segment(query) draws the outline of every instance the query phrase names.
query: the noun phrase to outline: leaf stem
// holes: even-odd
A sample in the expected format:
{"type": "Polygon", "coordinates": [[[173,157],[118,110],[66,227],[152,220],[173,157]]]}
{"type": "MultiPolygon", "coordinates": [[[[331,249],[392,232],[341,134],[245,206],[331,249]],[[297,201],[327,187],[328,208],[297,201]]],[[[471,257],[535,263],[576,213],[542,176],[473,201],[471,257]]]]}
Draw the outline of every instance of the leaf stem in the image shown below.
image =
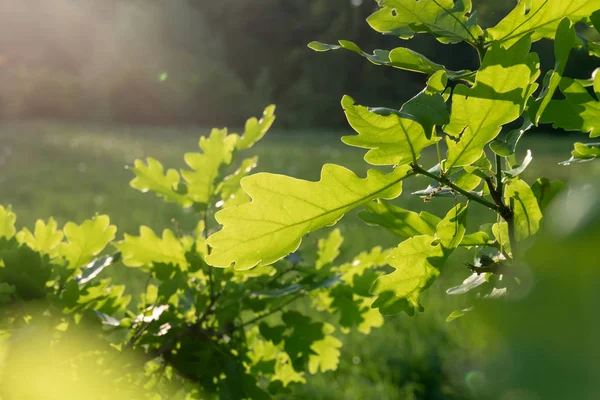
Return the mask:
{"type": "MultiPolygon", "coordinates": [[[[438,161],[440,168],[442,165],[442,160],[440,147],[439,142],[439,140],[436,140],[435,144],[437,153],[438,161]]],[[[433,134],[434,138],[438,139],[437,138],[437,129],[434,125],[433,134]]],[[[440,169],[441,172],[441,168],[440,169]]]]}
{"type": "Polygon", "coordinates": [[[285,307],[306,294],[304,292],[300,292],[288,300],[277,307],[254,318],[246,322],[243,322],[238,328],[243,328],[247,326],[255,323],[262,319],[267,317],[280,311],[285,307]]]}
{"type": "Polygon", "coordinates": [[[514,215],[513,211],[514,207],[514,200],[512,197],[510,200],[510,207],[508,208],[509,214],[508,212],[506,216],[502,216],[507,223],[508,232],[509,236],[509,241],[511,245],[511,251],[513,256],[513,260],[517,258],[517,250],[518,252],[517,246],[516,233],[514,215]]]}
{"type": "MultiPolygon", "coordinates": [[[[210,297],[211,301],[215,300],[217,296],[215,294],[213,270],[213,267],[207,264],[208,270],[208,275],[209,287],[210,297]]],[[[208,208],[204,211],[203,216],[204,225],[202,235],[203,233],[204,238],[207,238],[209,233],[208,226],[208,220],[209,206],[206,207],[208,208]]],[[[210,255],[210,247],[208,251],[210,255]]]]}
{"type": "Polygon", "coordinates": [[[448,187],[461,194],[469,199],[482,205],[493,210],[498,213],[501,213],[501,208],[497,205],[490,202],[481,197],[467,191],[457,186],[446,177],[444,176],[437,176],[427,171],[417,164],[413,164],[411,165],[415,174],[419,174],[424,175],[439,182],[439,183],[448,187]]]}
{"type": "Polygon", "coordinates": [[[496,162],[496,189],[498,193],[500,198],[503,198],[503,185],[502,178],[503,180],[502,167],[502,158],[501,156],[496,154],[495,158],[496,162]]]}

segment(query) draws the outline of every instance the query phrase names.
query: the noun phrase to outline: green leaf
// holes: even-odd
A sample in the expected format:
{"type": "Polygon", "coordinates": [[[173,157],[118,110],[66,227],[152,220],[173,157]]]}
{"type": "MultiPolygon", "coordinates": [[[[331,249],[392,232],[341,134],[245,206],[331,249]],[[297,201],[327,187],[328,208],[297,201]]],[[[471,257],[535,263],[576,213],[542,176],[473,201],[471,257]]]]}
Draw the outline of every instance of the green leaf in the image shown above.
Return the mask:
{"type": "Polygon", "coordinates": [[[559,180],[551,181],[546,178],[539,178],[531,187],[533,193],[537,200],[540,210],[544,210],[562,189],[564,186],[564,182],[559,180]]]}
{"type": "Polygon", "coordinates": [[[363,276],[366,272],[385,265],[388,257],[391,253],[392,249],[383,250],[378,246],[367,252],[362,252],[349,263],[344,264],[334,269],[335,271],[340,273],[340,279],[347,285],[357,289],[355,286],[355,281],[358,277],[363,276]]]}
{"type": "Polygon", "coordinates": [[[574,149],[572,152],[572,157],[568,160],[560,163],[564,165],[569,165],[573,163],[577,163],[590,161],[600,157],[600,143],[591,143],[585,144],[577,141],[574,145],[574,149]]]}
{"type": "Polygon", "coordinates": [[[459,204],[452,209],[451,209],[443,220],[437,225],[436,232],[436,237],[438,238],[446,256],[448,256],[456,249],[463,239],[466,229],[466,224],[468,205],[464,204],[459,204]]]}
{"type": "Polygon", "coordinates": [[[376,65],[387,66],[404,70],[431,75],[438,73],[445,73],[447,77],[453,80],[464,80],[471,83],[475,72],[467,70],[453,71],[449,70],[443,65],[433,62],[423,55],[410,49],[402,47],[396,48],[390,51],[386,50],[375,50],[373,54],[369,54],[361,50],[359,46],[350,41],[340,40],[338,45],[326,44],[318,42],[310,42],[309,47],[314,50],[322,52],[332,50],[345,49],[364,57],[372,63],[376,65]]]}
{"type": "Polygon", "coordinates": [[[216,215],[217,220],[224,228],[208,238],[207,243],[212,249],[212,253],[206,259],[211,266],[228,267],[234,263],[236,268],[240,270],[249,269],[257,265],[270,265],[298,248],[302,238],[308,233],[336,222],[347,212],[376,198],[396,198],[401,192],[401,181],[409,175],[410,167],[400,167],[390,174],[385,174],[371,169],[363,180],[349,170],[337,165],[327,164],[322,168],[321,181],[311,182],[274,174],[260,173],[242,179],[242,188],[252,198],[252,202],[219,211],[216,215]]]}
{"type": "Polygon", "coordinates": [[[504,174],[509,177],[516,177],[525,171],[525,170],[531,162],[533,159],[532,155],[530,150],[527,150],[527,153],[522,163],[518,165],[513,166],[511,169],[504,171],[504,174]]]}
{"type": "Polygon", "coordinates": [[[490,274],[484,273],[474,273],[464,280],[461,285],[460,285],[447,289],[446,292],[449,295],[459,295],[464,294],[484,284],[488,281],[488,275],[490,274]]]}
{"type": "Polygon", "coordinates": [[[343,136],[342,141],[347,145],[370,149],[364,157],[365,161],[373,165],[403,165],[415,162],[420,158],[423,149],[436,143],[436,139],[428,139],[423,126],[408,116],[404,117],[398,114],[380,115],[371,111],[367,107],[356,105],[352,97],[344,96],[342,100],[342,105],[349,123],[358,134],[353,136],[343,136]]]}
{"type": "Polygon", "coordinates": [[[284,348],[290,357],[293,366],[295,370],[300,371],[303,369],[305,362],[309,361],[310,357],[314,355],[313,345],[326,338],[330,331],[324,323],[314,321],[312,318],[295,311],[287,311],[281,317],[284,324],[287,328],[286,334],[284,336],[284,348]]]}
{"type": "Polygon", "coordinates": [[[499,42],[494,42],[486,54],[481,68],[476,77],[476,83],[472,88],[459,84],[454,90],[452,99],[453,105],[453,110],[449,124],[445,126],[444,131],[450,135],[459,138],[458,143],[447,137],[448,155],[445,167],[449,169],[454,166],[468,165],[480,158],[483,153],[484,146],[498,135],[503,125],[517,119],[523,111],[526,101],[530,94],[532,84],[539,74],[538,59],[535,53],[529,54],[530,44],[530,39],[527,36],[508,49],[501,48],[499,42]]]}
{"type": "Polygon", "coordinates": [[[69,269],[77,269],[88,263],[101,252],[115,237],[117,229],[114,225],[110,225],[110,218],[106,215],[98,215],[91,220],[87,220],[80,225],[70,222],[65,225],[63,229],[67,242],[59,244],[58,249],[59,254],[67,260],[69,269]]]}
{"type": "Polygon", "coordinates": [[[224,179],[215,191],[220,194],[222,200],[222,204],[217,204],[218,208],[220,205],[224,208],[242,204],[249,201],[249,197],[245,194],[241,188],[241,179],[248,175],[257,165],[258,157],[251,157],[243,160],[239,168],[232,174],[224,178],[224,179]]]}
{"type": "Polygon", "coordinates": [[[50,257],[54,257],[58,255],[58,247],[64,236],[63,232],[57,229],[57,223],[53,218],[49,218],[47,225],[43,220],[36,220],[34,232],[33,234],[26,228],[25,228],[17,234],[17,240],[21,243],[26,245],[32,249],[49,255],[50,257]]]}
{"type": "Polygon", "coordinates": [[[535,124],[538,124],[544,111],[552,99],[561,81],[569,56],[571,49],[574,48],[577,42],[577,38],[574,26],[568,18],[563,18],[557,29],[554,45],[555,63],[554,69],[550,75],[548,85],[535,116],[535,124]]]}
{"type": "Polygon", "coordinates": [[[493,234],[497,241],[506,252],[511,253],[511,245],[508,230],[508,226],[506,222],[502,222],[493,224],[492,229],[493,234]]]}
{"type": "Polygon", "coordinates": [[[484,33],[476,23],[476,13],[471,13],[471,0],[439,0],[433,1],[411,0],[379,0],[380,9],[366,20],[372,28],[381,33],[394,35],[404,39],[410,39],[417,33],[432,33],[441,43],[457,43],[463,41],[477,43],[477,38],[484,33]]]}
{"type": "Polygon", "coordinates": [[[419,235],[434,235],[437,225],[441,220],[437,217],[431,214],[429,219],[424,219],[423,215],[429,213],[423,212],[419,214],[391,204],[393,203],[382,201],[368,203],[364,205],[365,211],[359,212],[359,217],[368,224],[380,226],[403,238],[407,238],[419,235]]]}
{"type": "Polygon", "coordinates": [[[534,126],[527,114],[525,114],[523,124],[518,128],[511,130],[507,135],[504,141],[496,139],[490,143],[490,149],[496,154],[504,157],[508,157],[514,154],[517,146],[520,140],[524,134],[526,132],[534,126]]]}
{"type": "MultiPolygon", "coordinates": [[[[579,83],[569,78],[563,78],[559,85],[561,92],[565,95],[565,99],[559,100],[552,100],[548,105],[540,121],[542,123],[552,123],[553,127],[563,129],[569,131],[578,131],[586,133],[590,132],[590,137],[595,137],[600,136],[600,102],[595,98],[579,83]]],[[[600,74],[595,75],[594,83],[600,85],[600,74]]]]}
{"type": "Polygon", "coordinates": [[[251,118],[246,122],[243,136],[237,141],[236,149],[241,150],[251,148],[256,143],[264,137],[275,121],[275,105],[269,105],[264,111],[260,121],[255,118],[251,118]]]}
{"type": "Polygon", "coordinates": [[[209,138],[201,137],[199,142],[199,146],[203,153],[186,153],[184,157],[186,164],[194,171],[182,170],[181,174],[188,184],[188,191],[187,196],[193,199],[195,203],[207,204],[210,199],[215,192],[215,181],[219,175],[219,171],[222,165],[229,165],[232,159],[232,155],[239,138],[236,134],[228,135],[226,129],[221,130],[213,129],[209,138]]]}
{"type": "Polygon", "coordinates": [[[341,354],[339,350],[342,346],[342,342],[331,334],[336,330],[332,325],[325,323],[323,328],[323,332],[326,336],[322,339],[314,342],[310,347],[313,353],[310,355],[308,363],[308,369],[311,374],[315,374],[319,372],[335,371],[337,369],[339,362],[339,358],[341,354]]]}
{"type": "Polygon", "coordinates": [[[99,318],[103,325],[113,326],[116,327],[120,326],[121,322],[117,319],[107,314],[94,310],[94,314],[99,318]]]}
{"type": "Polygon", "coordinates": [[[78,284],[82,285],[90,281],[96,277],[103,270],[107,267],[117,262],[121,259],[121,253],[115,253],[115,254],[102,257],[96,259],[91,261],[85,268],[82,268],[82,273],[75,278],[78,284]]]}
{"type": "Polygon", "coordinates": [[[517,240],[522,240],[536,233],[539,229],[539,223],[542,218],[542,214],[536,198],[527,183],[520,179],[514,178],[507,181],[505,187],[505,202],[513,209],[515,225],[515,234],[517,240]]]}
{"type": "Polygon", "coordinates": [[[380,296],[373,304],[373,308],[379,308],[382,314],[393,314],[403,311],[409,315],[413,315],[415,310],[423,311],[419,298],[422,291],[432,284],[439,274],[439,269],[445,257],[442,246],[438,244],[434,245],[435,237],[427,235],[413,237],[401,243],[390,255],[387,261],[396,271],[376,279],[371,292],[380,296]]]}
{"type": "Polygon", "coordinates": [[[177,239],[172,231],[165,229],[162,234],[162,238],[157,237],[153,230],[145,226],[140,226],[140,236],[133,236],[125,233],[123,240],[114,245],[122,254],[122,259],[124,264],[130,267],[150,266],[154,263],[158,263],[178,265],[183,270],[187,269],[188,263],[185,254],[187,250],[179,239],[177,239]]]}
{"type": "Polygon", "coordinates": [[[462,317],[472,310],[472,308],[468,308],[466,309],[460,310],[456,310],[454,311],[447,317],[446,322],[450,322],[454,320],[462,317]]]}
{"type": "Polygon", "coordinates": [[[131,187],[142,192],[153,191],[160,197],[164,198],[168,202],[173,202],[185,207],[192,206],[193,200],[187,196],[176,192],[181,179],[179,173],[174,169],[170,169],[165,172],[162,164],[158,161],[150,157],[146,159],[147,164],[140,160],[135,160],[132,170],[136,176],[130,183],[131,187]]]}
{"type": "Polygon", "coordinates": [[[329,234],[327,238],[321,239],[319,240],[318,245],[317,260],[315,266],[317,270],[321,269],[325,266],[330,265],[338,257],[340,252],[339,249],[342,244],[344,240],[339,229],[335,229],[329,234]]]}
{"type": "Polygon", "coordinates": [[[332,50],[336,50],[341,48],[342,47],[338,45],[326,44],[321,42],[315,41],[311,41],[307,46],[311,49],[318,52],[324,52],[332,50]]]}
{"type": "Polygon", "coordinates": [[[477,246],[486,246],[490,240],[489,235],[485,232],[481,231],[464,236],[462,242],[461,240],[460,246],[464,247],[477,246]]]}
{"type": "Polygon", "coordinates": [[[440,71],[432,75],[428,82],[427,87],[421,92],[404,104],[400,112],[409,115],[423,126],[427,139],[431,138],[435,125],[443,125],[449,123],[450,116],[444,99],[441,94],[445,90],[447,82],[446,72],[440,71]]]}
{"type": "Polygon", "coordinates": [[[16,216],[11,210],[10,206],[6,208],[0,205],[0,238],[5,237],[3,238],[11,239],[16,233],[15,223],[16,221],[16,216]]]}
{"type": "Polygon", "coordinates": [[[24,300],[40,299],[44,297],[47,291],[46,283],[50,280],[52,272],[52,268],[47,257],[33,250],[26,246],[22,246],[15,238],[9,239],[5,237],[0,237],[0,281],[14,287],[17,295],[24,300]]]}
{"type": "Polygon", "coordinates": [[[487,34],[495,41],[500,41],[505,46],[510,46],[524,36],[531,34],[532,42],[545,38],[554,38],[558,26],[563,18],[568,18],[574,23],[587,21],[590,15],[600,8],[600,0],[519,0],[518,5],[503,19],[494,27],[487,30],[487,34]]]}

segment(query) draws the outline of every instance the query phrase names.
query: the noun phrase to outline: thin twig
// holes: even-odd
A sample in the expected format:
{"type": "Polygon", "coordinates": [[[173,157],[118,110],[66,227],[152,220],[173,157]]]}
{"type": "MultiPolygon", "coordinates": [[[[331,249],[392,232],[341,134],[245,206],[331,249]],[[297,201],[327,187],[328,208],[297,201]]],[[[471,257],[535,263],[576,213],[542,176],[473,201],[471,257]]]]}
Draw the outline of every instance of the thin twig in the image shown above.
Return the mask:
{"type": "Polygon", "coordinates": [[[493,210],[498,213],[502,211],[499,206],[490,202],[479,196],[473,194],[457,186],[446,177],[444,176],[437,176],[429,172],[418,165],[414,163],[412,165],[413,171],[417,174],[425,175],[437,181],[441,184],[448,187],[461,194],[473,201],[481,204],[488,208],[493,210]]]}
{"type": "Polygon", "coordinates": [[[249,325],[253,324],[262,319],[267,317],[280,311],[285,307],[306,294],[303,292],[301,292],[296,295],[287,301],[283,303],[277,307],[250,320],[241,324],[238,328],[243,328],[249,325]]]}

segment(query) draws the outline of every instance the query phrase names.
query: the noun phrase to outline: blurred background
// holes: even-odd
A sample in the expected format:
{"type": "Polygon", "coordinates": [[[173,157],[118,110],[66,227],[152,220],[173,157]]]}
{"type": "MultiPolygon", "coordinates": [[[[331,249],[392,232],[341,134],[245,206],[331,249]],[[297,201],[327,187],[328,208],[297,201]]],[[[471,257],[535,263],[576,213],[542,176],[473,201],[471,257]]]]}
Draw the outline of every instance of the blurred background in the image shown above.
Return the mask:
{"type": "MultiPolygon", "coordinates": [[[[17,225],[32,227],[36,219],[54,216],[60,224],[70,220],[81,221],[97,212],[109,214],[122,233],[135,233],[141,224],[157,229],[173,226],[173,219],[187,229],[195,225],[195,215],[128,188],[132,174],[123,168],[137,158],[154,157],[170,167],[183,167],[183,152],[196,150],[198,138],[214,126],[228,126],[236,131],[249,116],[259,115],[268,103],[278,105],[275,129],[254,150],[260,156],[258,170],[283,173],[306,179],[318,179],[322,163],[335,162],[362,174],[367,168],[362,151],[345,147],[338,138],[351,133],[339,104],[342,94],[349,94],[362,104],[397,108],[423,88],[426,76],[373,65],[349,52],[318,54],[305,47],[312,39],[334,44],[339,38],[353,41],[366,50],[407,46],[452,69],[477,68],[477,53],[467,45],[444,46],[424,34],[408,42],[374,33],[364,21],[376,8],[375,0],[1,0],[0,11],[0,203],[12,205],[19,218],[17,225]]],[[[518,334],[501,338],[499,320],[526,323],[529,318],[514,319],[504,314],[494,322],[477,315],[446,323],[447,314],[464,306],[461,299],[450,298],[443,293],[470,275],[461,263],[473,256],[465,252],[448,269],[448,273],[425,296],[426,314],[389,318],[385,326],[368,335],[347,334],[339,371],[314,377],[294,394],[298,398],[325,399],[447,399],[483,398],[487,385],[496,378],[485,371],[499,359],[505,366],[518,364],[506,349],[529,349],[527,363],[545,352],[530,345],[534,339],[520,347],[509,345],[518,334]]],[[[568,188],[596,181],[600,173],[600,162],[563,167],[557,163],[568,158],[573,142],[584,136],[544,129],[526,134],[521,151],[531,148],[534,159],[524,178],[544,176],[569,182],[568,188]]],[[[338,225],[346,238],[342,258],[351,259],[359,249],[396,246],[398,240],[390,234],[365,226],[351,214],[338,225]]],[[[516,1],[472,0],[482,27],[493,26],[515,5],[516,1]]],[[[397,204],[442,215],[454,201],[437,199],[429,205],[410,193],[427,185],[419,180],[409,183],[397,204]]],[[[581,51],[573,51],[565,75],[587,79],[599,64],[581,51]]],[[[535,44],[544,72],[554,65],[552,42],[542,41],[535,44]]],[[[115,279],[135,286],[135,274],[123,267],[114,269],[115,279]]],[[[542,332],[553,329],[552,316],[544,314],[533,305],[532,313],[548,320],[537,328],[542,332]]],[[[476,205],[472,207],[473,227],[488,214],[476,205]]],[[[528,392],[514,389],[504,399],[530,399],[528,392]]],[[[595,304],[591,287],[585,296],[569,300],[595,304]]],[[[593,254],[576,265],[599,263],[593,254]]],[[[305,240],[306,246],[314,245],[321,233],[305,240]]],[[[568,330],[564,336],[577,343],[577,335],[568,330]]],[[[564,240],[550,235],[552,247],[564,240]]],[[[581,238],[572,241],[573,246],[585,246],[581,238]]],[[[579,290],[575,279],[568,290],[579,290]]],[[[598,233],[581,236],[597,240],[598,233]]],[[[433,153],[423,159],[433,164],[433,153]]]]}

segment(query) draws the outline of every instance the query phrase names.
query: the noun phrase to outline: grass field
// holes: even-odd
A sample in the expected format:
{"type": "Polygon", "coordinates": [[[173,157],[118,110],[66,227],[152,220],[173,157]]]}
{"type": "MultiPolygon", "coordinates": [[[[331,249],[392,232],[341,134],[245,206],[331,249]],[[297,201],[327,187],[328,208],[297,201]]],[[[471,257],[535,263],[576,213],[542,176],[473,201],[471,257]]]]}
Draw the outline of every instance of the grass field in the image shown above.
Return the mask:
{"type": "MultiPolygon", "coordinates": [[[[40,122],[0,124],[0,204],[11,204],[18,217],[17,225],[31,227],[38,218],[55,217],[61,224],[69,220],[81,221],[97,213],[108,213],[119,228],[118,238],[125,232],[135,233],[140,225],[148,225],[156,230],[173,226],[173,219],[179,221],[183,229],[190,229],[196,223],[194,215],[162,202],[153,195],[140,193],[127,186],[132,174],[124,168],[138,158],[155,157],[169,167],[183,167],[183,153],[197,150],[198,136],[208,133],[208,129],[86,125],[40,122]]],[[[317,377],[294,395],[298,398],[329,399],[339,398],[416,399],[476,398],[477,373],[486,360],[481,350],[493,351],[489,335],[470,319],[462,319],[449,324],[444,321],[449,312],[461,306],[460,301],[442,295],[445,288],[460,281],[469,273],[457,263],[448,277],[439,281],[425,297],[426,313],[412,318],[404,317],[391,318],[384,328],[374,331],[368,338],[359,334],[346,335],[341,368],[335,373],[317,377]]],[[[318,179],[321,165],[328,162],[341,164],[362,175],[367,168],[362,158],[363,150],[345,147],[338,138],[351,132],[292,132],[274,131],[246,155],[259,155],[259,171],[277,172],[311,180],[318,179]]],[[[525,137],[521,150],[531,149],[535,159],[523,177],[544,176],[569,180],[576,176],[600,173],[600,163],[588,163],[567,167],[559,166],[558,162],[567,159],[575,136],[530,135],[525,137]]],[[[360,250],[377,245],[385,247],[395,246],[398,240],[390,234],[364,225],[352,214],[338,224],[346,239],[341,257],[348,259],[360,250]]],[[[429,211],[441,216],[453,203],[453,199],[438,199],[428,204],[410,193],[427,185],[423,179],[408,182],[398,204],[429,211]]],[[[135,284],[136,273],[123,267],[116,267],[112,272],[118,280],[135,284]]],[[[487,211],[475,204],[470,211],[475,227],[487,211]]],[[[424,158],[424,165],[433,165],[433,153],[424,158]]],[[[306,245],[314,244],[320,233],[307,238],[306,245]]]]}

